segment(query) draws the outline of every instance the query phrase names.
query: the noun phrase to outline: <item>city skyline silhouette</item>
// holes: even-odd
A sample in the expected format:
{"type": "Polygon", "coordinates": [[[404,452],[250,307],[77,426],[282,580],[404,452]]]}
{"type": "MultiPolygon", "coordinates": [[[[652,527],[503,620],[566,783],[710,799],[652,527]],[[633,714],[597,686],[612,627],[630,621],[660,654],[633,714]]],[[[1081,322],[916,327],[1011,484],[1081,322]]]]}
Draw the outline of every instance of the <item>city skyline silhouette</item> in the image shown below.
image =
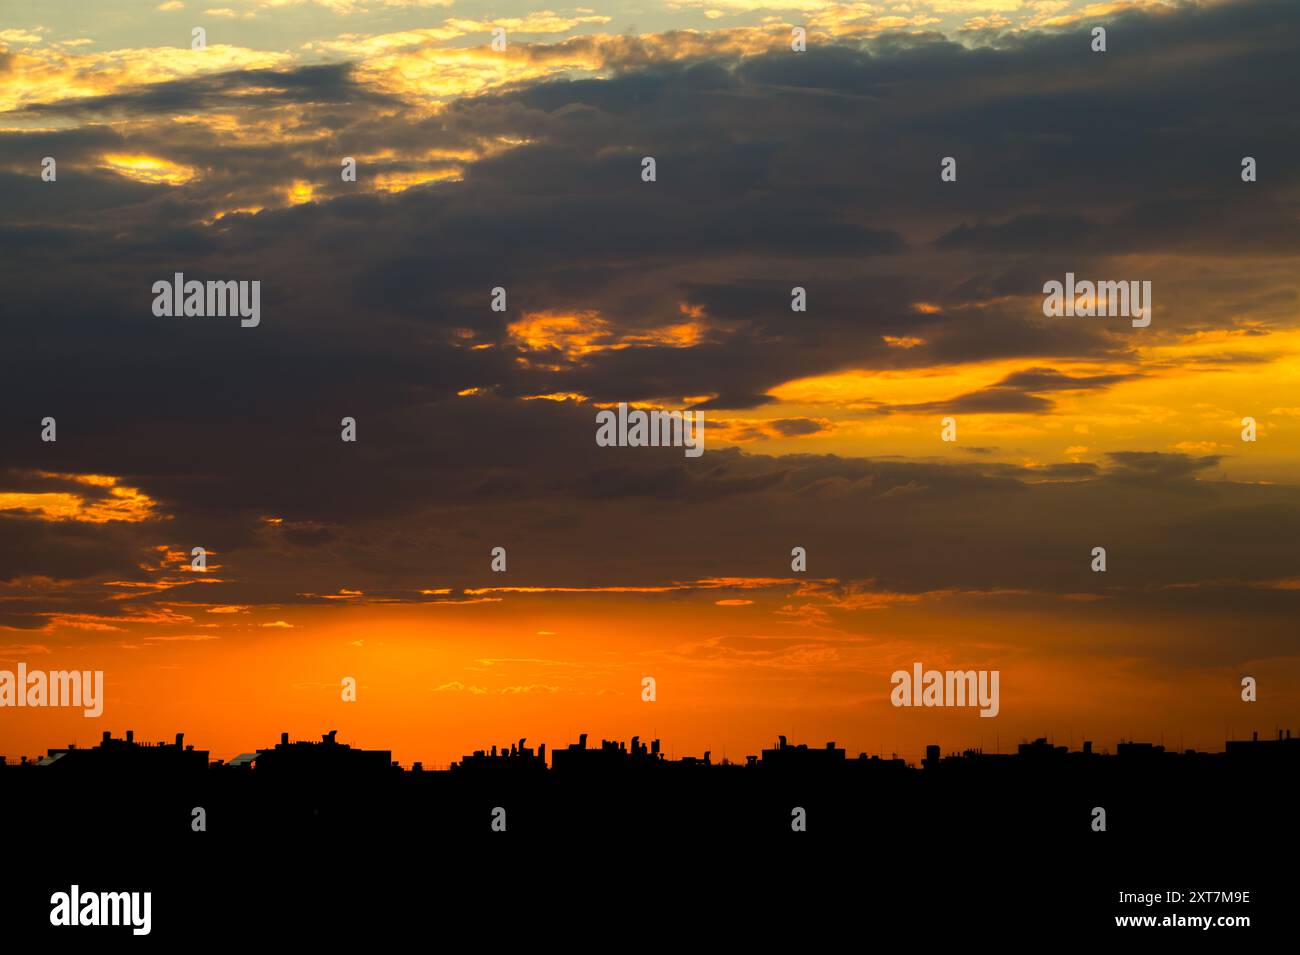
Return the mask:
{"type": "MultiPolygon", "coordinates": [[[[274,748],[242,753],[230,760],[211,758],[209,750],[195,750],[193,744],[184,745],[184,752],[202,756],[203,766],[250,765],[262,754],[280,751],[285,747],[337,746],[341,752],[382,753],[389,757],[384,767],[406,771],[448,771],[464,765],[480,765],[497,760],[519,759],[526,763],[537,760],[546,766],[547,743],[541,743],[536,752],[524,746],[528,737],[475,750],[441,767],[418,760],[406,767],[391,758],[391,750],[366,750],[337,741],[337,730],[331,730],[318,740],[290,740],[289,732],[282,732],[274,748]]],[[[705,750],[702,756],[684,755],[676,758],[664,750],[658,737],[645,744],[637,734],[628,741],[601,738],[599,747],[588,748],[589,733],[584,732],[558,752],[615,752],[649,764],[674,763],[685,765],[752,765],[761,757],[749,754],[739,762],[722,755],[715,762],[713,750],[705,750]]],[[[1093,756],[1111,756],[1111,747],[1097,747],[1092,739],[1082,739],[1076,751],[1067,744],[1057,744],[1053,735],[1021,739],[1004,753],[997,743],[992,751],[976,746],[944,751],[939,744],[927,744],[923,759],[913,761],[896,751],[889,752],[889,761],[913,768],[951,757],[1006,756],[1046,751],[1093,756]]],[[[111,730],[102,730],[99,741],[90,749],[75,743],[48,749],[44,757],[0,754],[0,765],[50,765],[68,754],[92,752],[109,753],[132,749],[180,752],[185,733],[177,733],[173,742],[136,740],[134,730],[128,728],[122,738],[113,738],[111,730]]],[[[1291,728],[1277,727],[1275,737],[1260,736],[1260,730],[1250,730],[1250,739],[1227,736],[1221,750],[1198,750],[1193,747],[1166,747],[1165,742],[1122,737],[1115,741],[1115,756],[1147,751],[1170,755],[1214,756],[1243,752],[1245,744],[1291,743],[1291,728]]],[[[790,744],[786,734],[777,734],[777,746],[762,753],[787,751],[806,752],[813,748],[807,743],[790,744]]],[[[856,759],[885,759],[884,751],[870,752],[860,752],[856,759]]],[[[828,740],[824,748],[844,758],[847,750],[828,740]]]]}
{"type": "Polygon", "coordinates": [[[712,752],[669,758],[658,739],[590,742],[586,733],[561,748],[529,747],[526,738],[473,751],[445,769],[398,765],[389,751],[353,747],[330,730],[314,740],[297,740],[282,732],[278,742],[228,760],[212,760],[179,732],[172,741],[141,741],[129,730],[119,739],[106,730],[97,746],[50,749],[40,760],[7,761],[0,770],[0,812],[10,818],[50,817],[64,811],[90,812],[85,795],[93,790],[95,811],[115,820],[114,828],[168,845],[211,831],[370,832],[396,824],[453,837],[474,837],[488,803],[512,817],[512,829],[592,839],[611,828],[777,835],[788,826],[791,811],[836,818],[836,829],[867,830],[876,811],[945,831],[998,820],[1007,839],[1038,838],[1048,831],[1073,840],[1082,834],[1115,840],[1175,833],[1230,805],[1263,805],[1291,790],[1300,774],[1300,740],[1281,730],[1277,736],[1228,741],[1223,752],[1171,751],[1151,742],[1121,742],[1112,754],[1095,750],[1090,740],[1074,751],[1039,737],[1002,754],[971,750],[949,753],[932,743],[920,764],[862,753],[853,758],[832,742],[819,746],[777,738],[774,745],[739,761],[714,761],[712,752]],[[191,834],[185,815],[201,806],[205,827],[191,834]],[[1105,809],[1100,829],[1091,829],[1089,812],[1105,809]],[[595,792],[605,797],[598,807],[590,803],[595,792]]]}

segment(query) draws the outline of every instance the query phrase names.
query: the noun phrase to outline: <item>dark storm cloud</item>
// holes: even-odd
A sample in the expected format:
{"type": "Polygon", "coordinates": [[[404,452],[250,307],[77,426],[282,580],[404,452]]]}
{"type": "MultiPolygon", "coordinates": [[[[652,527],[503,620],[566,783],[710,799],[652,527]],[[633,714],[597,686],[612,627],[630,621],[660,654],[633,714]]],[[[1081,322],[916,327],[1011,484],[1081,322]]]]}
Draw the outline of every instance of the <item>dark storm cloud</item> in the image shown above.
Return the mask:
{"type": "Polygon", "coordinates": [[[1143,377],[1137,374],[1067,375],[1050,368],[1033,368],[1013,373],[991,386],[942,401],[884,406],[877,410],[886,413],[915,413],[936,412],[980,414],[987,413],[1017,413],[1040,414],[1049,413],[1055,406],[1051,400],[1043,397],[1042,393],[1100,391],[1118,383],[1143,377]]]}
{"type": "Polygon", "coordinates": [[[1223,458],[1220,454],[1196,457],[1178,454],[1126,451],[1122,452],[1111,452],[1107,455],[1117,466],[1109,476],[1113,480],[1144,482],[1156,487],[1177,482],[1185,483],[1198,473],[1217,466],[1223,458]]]}
{"type": "Polygon", "coordinates": [[[351,63],[306,66],[290,70],[253,69],[161,82],[112,94],[33,105],[9,113],[14,118],[64,117],[91,121],[126,116],[168,115],[212,109],[249,108],[288,105],[311,105],[349,103],[370,106],[397,105],[400,101],[394,97],[369,89],[354,82],[351,63]]]}
{"type": "Polygon", "coordinates": [[[782,435],[789,437],[811,435],[825,430],[827,426],[826,422],[821,422],[806,418],[793,418],[789,419],[778,419],[771,422],[771,426],[782,435]]]}
{"type": "Polygon", "coordinates": [[[4,546],[0,548],[0,581],[29,576],[41,576],[56,579],[78,579],[100,574],[120,574],[135,571],[130,529],[122,526],[107,526],[66,522],[52,523],[6,515],[0,517],[0,530],[5,536],[4,546]]]}
{"type": "MultiPolygon", "coordinates": [[[[6,215],[10,222],[48,221],[60,211],[79,216],[118,208],[164,196],[166,187],[137,183],[109,174],[89,175],[72,168],[60,169],[58,189],[53,190],[39,179],[39,159],[51,152],[34,151],[28,162],[31,170],[25,174],[0,171],[0,194],[5,195],[6,215]]],[[[38,241],[40,226],[27,233],[33,241],[38,241]]],[[[67,155],[57,150],[52,150],[57,156],[67,155]]],[[[6,232],[18,231],[7,227],[6,232]]]]}
{"type": "Polygon", "coordinates": [[[935,243],[939,248],[956,249],[974,248],[990,251],[1032,251],[1048,245],[1058,248],[1075,248],[1081,246],[1098,228],[1082,216],[1044,213],[1020,215],[1007,222],[998,224],[986,223],[970,226],[964,223],[956,229],[938,238],[935,243]]]}
{"type": "Polygon", "coordinates": [[[1023,253],[1050,250],[1094,255],[1159,249],[1170,251],[1203,251],[1225,255],[1300,254],[1300,225],[1284,209],[1256,210],[1244,215],[1237,201],[1226,199],[1182,199],[1137,203],[1111,223],[1095,223],[1077,215],[1030,214],[1018,216],[1006,222],[963,225],[935,240],[938,248],[1023,253]],[[1205,229],[1205,223],[1218,223],[1215,229],[1205,229]]]}

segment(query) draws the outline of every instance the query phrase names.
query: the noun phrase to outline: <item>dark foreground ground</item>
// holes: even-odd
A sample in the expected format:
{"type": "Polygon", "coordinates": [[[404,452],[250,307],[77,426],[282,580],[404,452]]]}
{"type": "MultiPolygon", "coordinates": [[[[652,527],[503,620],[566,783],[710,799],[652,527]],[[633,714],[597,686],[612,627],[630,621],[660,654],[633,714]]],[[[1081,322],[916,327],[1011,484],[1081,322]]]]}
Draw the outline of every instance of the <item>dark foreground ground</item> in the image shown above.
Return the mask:
{"type": "Polygon", "coordinates": [[[886,780],[862,774],[782,774],[750,769],[615,773],[602,777],[555,773],[395,774],[354,781],[208,773],[186,779],[58,776],[40,769],[0,774],[6,869],[0,914],[6,938],[54,942],[57,951],[259,942],[340,946],[560,946],[604,949],[721,942],[816,951],[835,946],[920,945],[940,936],[982,951],[1006,940],[1067,944],[1079,937],[1133,935],[1133,944],[1178,947],[1295,939],[1298,801],[1295,775],[1281,763],[1272,766],[1160,767],[917,771],[886,780]],[[51,927],[51,895],[75,884],[83,891],[151,891],[151,934],[136,938],[127,927],[51,927]],[[1248,916],[1251,927],[1116,926],[1115,917],[1126,916],[1248,916]],[[1120,893],[1161,894],[1160,904],[1120,902],[1120,893]],[[1106,832],[1092,830],[1093,809],[1106,808],[1106,832]],[[791,831],[794,808],[806,811],[806,832],[791,831]],[[192,830],[193,808],[205,809],[207,831],[192,830]],[[491,828],[496,808],[505,809],[505,832],[491,828]]]}

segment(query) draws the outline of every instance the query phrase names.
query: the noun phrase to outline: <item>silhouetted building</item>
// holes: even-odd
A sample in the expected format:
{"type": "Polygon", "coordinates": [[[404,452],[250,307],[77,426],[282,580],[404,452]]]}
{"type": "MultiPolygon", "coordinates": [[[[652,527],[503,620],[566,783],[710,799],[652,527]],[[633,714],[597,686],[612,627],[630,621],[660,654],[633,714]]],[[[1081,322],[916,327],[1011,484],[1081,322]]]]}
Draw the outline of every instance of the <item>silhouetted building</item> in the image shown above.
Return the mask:
{"type": "Polygon", "coordinates": [[[893,757],[886,759],[878,755],[868,755],[861,752],[858,757],[848,764],[859,774],[867,773],[873,776],[888,777],[898,776],[906,773],[909,769],[905,760],[898,757],[893,757]]]}
{"type": "Polygon", "coordinates": [[[288,733],[282,733],[280,743],[270,750],[259,750],[253,762],[258,774],[268,773],[294,775],[388,773],[393,767],[391,750],[362,750],[337,742],[335,729],[322,736],[321,741],[289,741],[288,733]]]}
{"type": "Polygon", "coordinates": [[[1043,736],[1030,743],[1021,743],[1018,747],[1018,754],[1021,758],[1033,760],[1056,760],[1063,759],[1068,753],[1067,746],[1056,746],[1052,744],[1043,736]]]}
{"type": "Polygon", "coordinates": [[[932,744],[926,746],[926,755],[922,762],[923,768],[927,770],[937,769],[940,763],[940,746],[932,744]]]}
{"type": "Polygon", "coordinates": [[[1124,760],[1135,761],[1149,761],[1159,759],[1166,755],[1165,746],[1149,743],[1128,741],[1117,744],[1117,757],[1124,760]]]}
{"type": "Polygon", "coordinates": [[[1280,761],[1284,759],[1295,760],[1300,757],[1300,738],[1292,738],[1291,731],[1278,729],[1277,739],[1260,740],[1257,732],[1253,733],[1250,741],[1234,740],[1228,741],[1225,745],[1225,755],[1234,762],[1251,761],[1280,761]]]}
{"type": "Polygon", "coordinates": [[[177,733],[173,743],[162,742],[152,743],[135,741],[133,730],[128,730],[124,739],[114,739],[109,731],[104,731],[100,744],[89,749],[81,749],[72,744],[62,749],[51,749],[37,764],[44,767],[55,767],[61,770],[139,774],[147,773],[179,775],[189,773],[201,773],[207,769],[209,753],[184,744],[184,733],[177,733]]]}
{"type": "Polygon", "coordinates": [[[778,737],[778,744],[776,748],[763,750],[758,765],[767,769],[798,772],[824,771],[843,766],[846,758],[846,751],[835,746],[834,742],[828,742],[823,749],[810,748],[805,744],[790,745],[784,735],[778,737]]]}
{"type": "Polygon", "coordinates": [[[521,738],[517,744],[512,744],[508,750],[493,746],[490,751],[478,750],[467,756],[463,756],[459,762],[452,764],[451,770],[462,772],[498,772],[502,771],[519,772],[543,772],[546,768],[546,745],[542,743],[535,754],[532,748],[526,747],[526,738],[521,738]]]}
{"type": "Polygon", "coordinates": [[[655,738],[647,747],[637,735],[632,738],[630,745],[612,740],[602,740],[599,749],[587,748],[587,733],[582,733],[578,743],[554,751],[552,755],[552,769],[561,772],[587,772],[618,771],[630,769],[663,766],[669,764],[661,750],[660,741],[655,738]]]}

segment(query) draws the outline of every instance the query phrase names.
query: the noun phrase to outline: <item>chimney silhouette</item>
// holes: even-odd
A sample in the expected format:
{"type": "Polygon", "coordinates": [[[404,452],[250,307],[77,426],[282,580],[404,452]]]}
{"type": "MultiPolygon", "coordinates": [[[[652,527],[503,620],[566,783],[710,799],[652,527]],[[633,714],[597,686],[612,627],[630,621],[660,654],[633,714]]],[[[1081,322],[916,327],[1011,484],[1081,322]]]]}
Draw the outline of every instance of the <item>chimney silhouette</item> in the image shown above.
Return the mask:
{"type": "Polygon", "coordinates": [[[175,737],[175,745],[177,749],[183,748],[183,744],[184,732],[178,732],[175,737]]]}
{"type": "Polygon", "coordinates": [[[126,743],[133,743],[134,739],[134,735],[133,730],[128,729],[126,732],[126,743]]]}
{"type": "Polygon", "coordinates": [[[282,732],[280,742],[282,746],[287,746],[289,742],[289,734],[286,732],[282,732]]]}
{"type": "Polygon", "coordinates": [[[109,730],[104,730],[102,736],[102,742],[107,743],[111,738],[111,734],[109,730]]]}
{"type": "Polygon", "coordinates": [[[1092,755],[1092,742],[1089,740],[1085,740],[1083,744],[1083,753],[1086,755],[1092,755]]]}

